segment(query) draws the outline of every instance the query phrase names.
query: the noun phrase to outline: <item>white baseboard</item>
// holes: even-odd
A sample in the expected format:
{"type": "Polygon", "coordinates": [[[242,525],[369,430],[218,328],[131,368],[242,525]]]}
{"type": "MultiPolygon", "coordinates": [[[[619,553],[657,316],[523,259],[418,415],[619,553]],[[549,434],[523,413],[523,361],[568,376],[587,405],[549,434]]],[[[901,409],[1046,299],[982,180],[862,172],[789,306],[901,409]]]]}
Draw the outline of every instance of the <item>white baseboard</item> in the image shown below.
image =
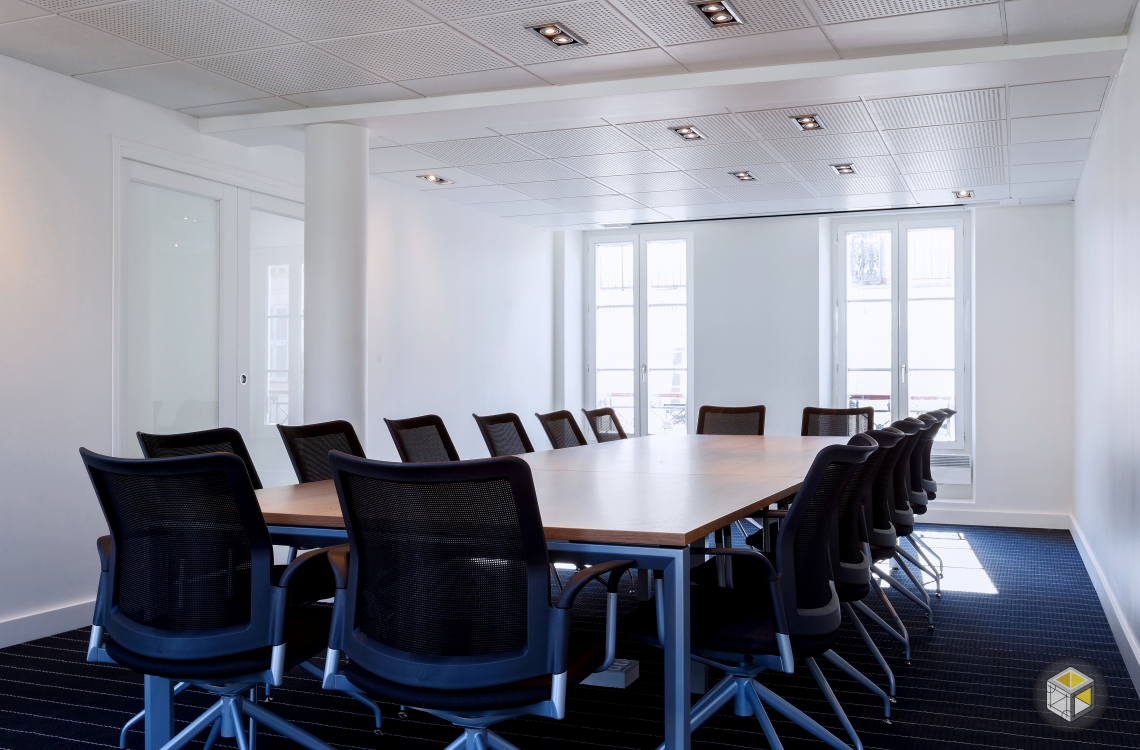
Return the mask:
{"type": "Polygon", "coordinates": [[[3,648],[82,627],[91,624],[94,607],[94,599],[30,615],[21,616],[0,622],[0,648],[3,648]]]}
{"type": "Polygon", "coordinates": [[[928,505],[928,513],[915,517],[916,523],[940,523],[961,525],[1070,530],[1071,526],[1071,517],[1067,514],[1012,511],[989,511],[977,509],[973,500],[937,500],[928,505]]]}
{"type": "Polygon", "coordinates": [[[1098,561],[1092,551],[1075,517],[1071,517],[1071,532],[1100,600],[1115,639],[1135,688],[1140,692],[1140,640],[1132,629],[1098,561]]]}

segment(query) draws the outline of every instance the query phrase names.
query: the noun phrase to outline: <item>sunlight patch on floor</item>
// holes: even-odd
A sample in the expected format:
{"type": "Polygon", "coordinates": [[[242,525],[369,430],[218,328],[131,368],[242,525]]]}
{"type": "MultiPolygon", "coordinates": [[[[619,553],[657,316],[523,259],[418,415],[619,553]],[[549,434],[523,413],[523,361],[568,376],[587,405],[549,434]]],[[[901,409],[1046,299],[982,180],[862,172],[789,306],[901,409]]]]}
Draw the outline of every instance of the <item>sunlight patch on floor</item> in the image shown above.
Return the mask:
{"type": "MultiPolygon", "coordinates": [[[[922,539],[943,561],[943,578],[940,585],[944,592],[951,591],[985,594],[998,594],[996,587],[962,532],[928,531],[917,531],[913,533],[922,539]]],[[[935,589],[934,579],[925,573],[921,573],[923,584],[932,593],[935,589]]],[[[902,542],[903,548],[918,559],[923,559],[914,553],[914,547],[908,542],[902,542]]]]}

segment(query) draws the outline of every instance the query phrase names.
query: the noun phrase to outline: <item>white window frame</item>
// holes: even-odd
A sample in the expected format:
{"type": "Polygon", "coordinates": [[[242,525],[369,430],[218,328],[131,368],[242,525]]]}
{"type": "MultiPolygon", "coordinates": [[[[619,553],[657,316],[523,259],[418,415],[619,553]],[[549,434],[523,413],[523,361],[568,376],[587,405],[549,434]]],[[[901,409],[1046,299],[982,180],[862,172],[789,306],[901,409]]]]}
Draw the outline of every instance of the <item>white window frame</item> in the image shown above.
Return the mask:
{"type": "Polygon", "coordinates": [[[686,431],[691,434],[695,432],[697,420],[695,410],[695,313],[694,234],[690,232],[650,232],[652,233],[588,234],[586,240],[584,284],[586,319],[584,342],[586,350],[585,398],[588,409],[596,408],[597,401],[596,382],[596,249],[599,244],[630,243],[635,247],[633,275],[637,282],[634,288],[634,391],[636,427],[631,430],[627,424],[622,426],[631,437],[647,435],[649,409],[646,389],[648,369],[647,305],[644,292],[647,284],[647,270],[646,257],[648,243],[652,241],[682,240],[686,242],[686,320],[687,330],[686,353],[686,431]]]}
{"type": "Polygon", "coordinates": [[[908,308],[904,303],[907,279],[907,232],[911,229],[952,226],[955,230],[956,362],[955,394],[957,435],[953,442],[940,441],[933,444],[936,453],[971,455],[973,442],[972,417],[973,374],[972,369],[972,242],[971,215],[967,212],[956,211],[911,215],[885,214],[858,221],[834,221],[832,235],[832,296],[836,319],[836,340],[833,349],[835,361],[833,397],[833,406],[845,409],[847,405],[846,318],[846,233],[853,231],[890,231],[892,235],[892,363],[892,420],[907,417],[909,406],[908,393],[902,379],[902,366],[907,364],[906,317],[908,308]]]}

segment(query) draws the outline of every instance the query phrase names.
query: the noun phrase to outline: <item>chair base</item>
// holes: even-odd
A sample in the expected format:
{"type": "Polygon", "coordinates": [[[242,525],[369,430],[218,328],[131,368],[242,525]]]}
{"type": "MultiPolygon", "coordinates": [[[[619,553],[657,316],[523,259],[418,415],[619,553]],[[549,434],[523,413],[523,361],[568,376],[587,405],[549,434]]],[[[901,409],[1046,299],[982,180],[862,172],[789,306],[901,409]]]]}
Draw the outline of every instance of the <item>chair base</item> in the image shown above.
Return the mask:
{"type": "Polygon", "coordinates": [[[209,750],[218,736],[234,737],[239,750],[255,750],[257,723],[263,724],[279,734],[310,750],[334,750],[331,746],[305,731],[258,705],[255,700],[246,699],[243,695],[244,691],[254,689],[254,685],[228,686],[224,688],[200,685],[211,692],[221,693],[218,701],[192,722],[161,748],[161,750],[177,750],[187,745],[205,730],[207,726],[212,727],[203,750],[209,750]],[[249,719],[248,735],[243,725],[243,716],[249,719]]]}
{"type": "Polygon", "coordinates": [[[445,748],[445,750],[519,750],[519,748],[485,727],[465,727],[463,734],[445,748]]]}

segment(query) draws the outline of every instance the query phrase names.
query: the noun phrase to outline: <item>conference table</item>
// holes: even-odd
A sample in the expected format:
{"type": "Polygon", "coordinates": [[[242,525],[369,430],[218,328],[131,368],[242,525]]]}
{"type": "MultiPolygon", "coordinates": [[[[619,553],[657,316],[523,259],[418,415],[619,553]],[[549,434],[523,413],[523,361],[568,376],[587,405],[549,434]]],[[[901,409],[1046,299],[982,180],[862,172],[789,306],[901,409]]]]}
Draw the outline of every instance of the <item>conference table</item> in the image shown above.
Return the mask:
{"type": "MultiPolygon", "coordinates": [[[[665,725],[664,747],[677,750],[690,748],[689,620],[688,615],[689,573],[694,542],[701,546],[707,535],[795,494],[820,448],[848,441],[847,437],[729,436],[666,434],[521,455],[530,466],[549,548],[559,561],[585,565],[616,559],[632,559],[638,569],[664,572],[665,725]]],[[[258,500],[275,544],[308,548],[344,543],[347,537],[335,488],[331,480],[257,490],[258,500]]],[[[147,677],[147,750],[160,748],[172,734],[172,686],[168,680],[147,677]]]]}

